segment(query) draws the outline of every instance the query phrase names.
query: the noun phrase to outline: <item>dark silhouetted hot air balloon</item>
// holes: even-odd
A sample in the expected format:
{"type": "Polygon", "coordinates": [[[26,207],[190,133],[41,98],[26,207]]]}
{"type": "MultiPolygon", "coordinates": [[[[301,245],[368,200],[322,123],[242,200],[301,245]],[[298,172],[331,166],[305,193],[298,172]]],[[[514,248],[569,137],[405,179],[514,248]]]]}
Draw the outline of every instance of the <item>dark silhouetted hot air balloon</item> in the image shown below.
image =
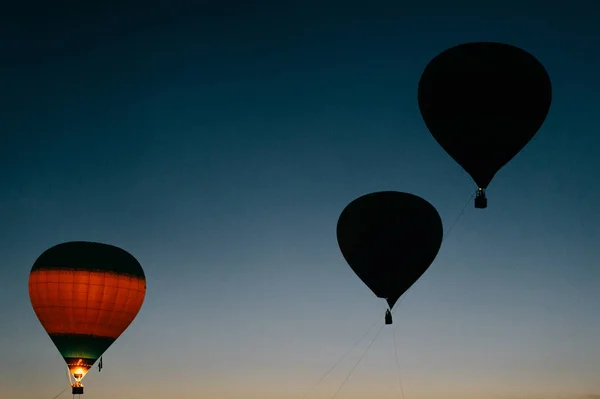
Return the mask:
{"type": "Polygon", "coordinates": [[[443,236],[443,224],[437,210],[427,201],[413,194],[390,191],[367,194],[355,199],[342,211],[337,224],[337,238],[340,249],[347,263],[358,276],[373,292],[378,297],[386,299],[389,308],[386,313],[386,324],[392,323],[390,310],[401,296],[421,277],[436,257],[441,245],[443,236]]]}
{"type": "Polygon", "coordinates": [[[550,109],[552,94],[550,77],[542,64],[531,54],[515,46],[490,42],[477,42],[458,45],[446,50],[431,60],[422,74],[418,89],[418,100],[421,114],[427,127],[433,136],[449,155],[468,172],[478,186],[475,207],[484,209],[487,205],[485,190],[497,172],[515,156],[533,137],[541,127],[550,109]]]}
{"type": "Polygon", "coordinates": [[[126,251],[111,245],[89,242],[67,242],[55,246],[45,251],[35,262],[29,275],[29,295],[34,310],[42,325],[63,357],[75,380],[73,386],[73,394],[83,394],[82,378],[115,340],[119,337],[135,318],[145,298],[146,286],[144,271],[136,259],[126,251]]]}

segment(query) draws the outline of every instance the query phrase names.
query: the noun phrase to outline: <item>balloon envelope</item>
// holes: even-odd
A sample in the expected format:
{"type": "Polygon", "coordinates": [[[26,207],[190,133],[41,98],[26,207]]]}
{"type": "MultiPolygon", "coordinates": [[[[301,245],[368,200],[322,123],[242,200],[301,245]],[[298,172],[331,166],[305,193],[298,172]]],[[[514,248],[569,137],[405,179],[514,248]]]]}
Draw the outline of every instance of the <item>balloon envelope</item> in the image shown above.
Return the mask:
{"type": "Polygon", "coordinates": [[[442,243],[443,231],[442,221],[436,209],[427,201],[413,194],[390,191],[367,194],[355,199],[342,211],[337,224],[337,238],[340,249],[347,263],[364,283],[380,298],[385,298],[391,308],[396,302],[421,276],[425,272],[436,257],[442,243]]]}
{"type": "Polygon", "coordinates": [[[543,65],[532,55],[517,47],[501,43],[477,42],[458,45],[443,52],[430,61],[420,79],[418,90],[418,100],[421,114],[428,130],[449,155],[469,173],[479,188],[486,189],[496,173],[516,155],[532,138],[543,124],[551,105],[551,80],[543,65]]]}
{"type": "Polygon", "coordinates": [[[136,259],[126,251],[110,245],[90,242],[70,242],[57,245],[45,251],[34,263],[29,276],[29,294],[34,311],[76,379],[80,381],[94,363],[131,323],[142,306],[146,290],[146,283],[143,269],[136,259]]]}

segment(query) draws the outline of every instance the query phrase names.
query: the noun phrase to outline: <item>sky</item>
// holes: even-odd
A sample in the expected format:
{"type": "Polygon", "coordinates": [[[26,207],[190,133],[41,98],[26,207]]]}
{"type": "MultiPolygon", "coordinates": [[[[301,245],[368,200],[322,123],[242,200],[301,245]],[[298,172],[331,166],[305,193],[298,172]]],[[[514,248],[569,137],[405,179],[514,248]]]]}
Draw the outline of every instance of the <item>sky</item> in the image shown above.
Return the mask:
{"type": "Polygon", "coordinates": [[[600,31],[591,4],[548,2],[465,2],[460,6],[436,2],[369,1],[362,4],[306,1],[214,2],[136,7],[124,1],[118,6],[29,6],[28,10],[6,7],[1,16],[0,114],[0,398],[51,398],[68,386],[64,362],[32,311],[27,289],[28,274],[35,259],[46,249],[63,241],[84,240],[115,244],[136,256],[147,276],[147,298],[135,321],[105,353],[102,373],[93,368],[84,380],[86,398],[302,399],[330,399],[380,327],[374,328],[329,377],[310,392],[317,381],[374,322],[383,323],[384,304],[355,276],[340,254],[335,235],[337,217],[354,198],[373,191],[394,190],[417,194],[437,207],[447,231],[476,189],[471,179],[442,149],[425,128],[417,104],[417,83],[428,61],[444,49],[469,41],[500,41],[518,46],[537,56],[553,79],[553,102],[547,120],[533,140],[495,178],[487,191],[488,209],[478,210],[470,204],[446,237],[435,262],[395,308],[393,330],[386,326],[336,398],[400,399],[399,374],[406,399],[596,399],[600,397],[600,294],[599,285],[600,166],[597,110],[600,85],[600,31]],[[399,370],[394,355],[393,335],[397,342],[399,370]]]}

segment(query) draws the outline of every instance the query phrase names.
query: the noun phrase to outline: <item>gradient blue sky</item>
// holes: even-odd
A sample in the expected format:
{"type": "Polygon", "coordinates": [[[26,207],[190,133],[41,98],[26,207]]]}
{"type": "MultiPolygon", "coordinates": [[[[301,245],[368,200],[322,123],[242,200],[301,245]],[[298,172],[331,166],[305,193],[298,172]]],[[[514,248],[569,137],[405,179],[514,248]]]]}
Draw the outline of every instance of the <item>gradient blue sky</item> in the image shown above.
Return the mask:
{"type": "MultiPolygon", "coordinates": [[[[104,355],[105,369],[86,376],[86,399],[124,398],[297,399],[377,320],[381,320],[386,305],[366,288],[343,261],[334,236],[337,217],[347,202],[365,193],[382,190],[407,191],[421,196],[437,207],[448,229],[475,188],[471,180],[430,136],[417,107],[417,82],[426,63],[442,50],[465,41],[503,41],[529,50],[544,63],[553,81],[553,104],[545,125],[527,147],[497,175],[488,191],[489,207],[483,211],[469,207],[448,236],[434,264],[398,306],[394,323],[406,399],[585,398],[600,394],[599,236],[600,212],[598,113],[600,34],[593,6],[579,6],[576,1],[527,7],[525,2],[451,6],[438,2],[420,2],[418,7],[390,1],[356,5],[282,1],[278,6],[225,3],[179,13],[174,7],[78,11],[84,18],[59,16],[73,11],[31,8],[27,16],[3,12],[0,113],[0,398],[51,398],[66,386],[65,364],[32,311],[26,285],[31,264],[46,248],[66,240],[111,242],[133,253],[147,273],[147,299],[135,322],[104,355]]],[[[337,398],[397,399],[398,389],[391,330],[384,330],[337,398]]],[[[331,397],[367,340],[308,399],[331,397]]]]}

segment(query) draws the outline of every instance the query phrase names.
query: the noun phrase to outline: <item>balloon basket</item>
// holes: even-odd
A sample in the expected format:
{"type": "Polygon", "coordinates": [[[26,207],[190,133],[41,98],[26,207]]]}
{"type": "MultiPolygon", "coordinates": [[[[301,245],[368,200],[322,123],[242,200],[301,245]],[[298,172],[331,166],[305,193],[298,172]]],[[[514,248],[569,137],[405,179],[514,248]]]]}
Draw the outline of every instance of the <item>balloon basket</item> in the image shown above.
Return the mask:
{"type": "Polygon", "coordinates": [[[385,316],[385,324],[387,325],[391,325],[393,322],[392,318],[392,314],[391,314],[390,310],[387,310],[385,316]]]}
{"type": "Polygon", "coordinates": [[[79,383],[77,384],[73,384],[72,387],[72,395],[80,395],[84,394],[84,386],[79,383]]]}
{"type": "Polygon", "coordinates": [[[483,209],[487,208],[487,198],[483,189],[479,189],[477,192],[475,199],[475,208],[479,209],[483,209]]]}

